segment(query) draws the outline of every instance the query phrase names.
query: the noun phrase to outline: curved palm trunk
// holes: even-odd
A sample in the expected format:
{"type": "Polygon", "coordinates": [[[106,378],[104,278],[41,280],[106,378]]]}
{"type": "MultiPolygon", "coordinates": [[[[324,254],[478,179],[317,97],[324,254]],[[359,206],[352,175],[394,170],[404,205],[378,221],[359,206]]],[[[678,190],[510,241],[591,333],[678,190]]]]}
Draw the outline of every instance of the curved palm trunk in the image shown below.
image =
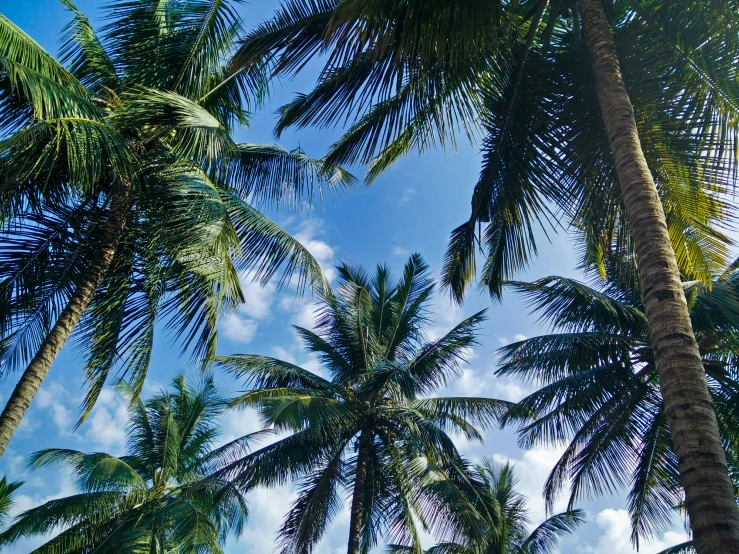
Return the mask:
{"type": "Polygon", "coordinates": [[[363,522],[364,496],[364,490],[371,444],[371,433],[365,430],[361,432],[359,440],[357,459],[357,463],[350,515],[349,534],[348,547],[347,554],[359,554],[360,550],[360,544],[361,530],[363,522]]]}
{"type": "Polygon", "coordinates": [[[699,554],[739,553],[739,516],[715,414],[697,344],[694,336],[675,258],[669,237],[664,212],[640,144],[633,108],[622,77],[613,37],[600,0],[578,0],[578,7],[592,64],[597,94],[616,164],[625,208],[632,229],[644,302],[665,410],[677,458],[696,549],[699,554]]]}
{"type": "Polygon", "coordinates": [[[31,402],[49,371],[52,364],[92,300],[95,292],[101,283],[112,262],[120,239],[124,230],[130,204],[130,184],[122,185],[118,195],[113,197],[108,219],[103,234],[97,256],[89,268],[37,352],[27,367],[13,391],[0,417],[0,458],[4,454],[9,442],[31,402]]]}

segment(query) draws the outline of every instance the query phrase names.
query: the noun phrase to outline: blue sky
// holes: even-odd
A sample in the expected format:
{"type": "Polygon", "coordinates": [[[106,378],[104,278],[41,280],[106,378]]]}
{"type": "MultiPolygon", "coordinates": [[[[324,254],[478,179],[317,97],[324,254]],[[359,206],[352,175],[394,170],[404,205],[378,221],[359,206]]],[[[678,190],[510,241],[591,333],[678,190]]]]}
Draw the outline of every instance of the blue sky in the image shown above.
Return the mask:
{"type": "MultiPolygon", "coordinates": [[[[311,209],[269,214],[291,231],[309,248],[326,269],[343,259],[370,267],[385,261],[398,272],[411,252],[421,252],[436,273],[440,268],[449,231],[468,217],[470,193],[476,181],[480,159],[474,146],[460,142],[459,151],[446,150],[405,158],[368,188],[359,187],[311,209]]],[[[70,345],[61,354],[0,464],[0,474],[7,473],[11,479],[26,481],[19,500],[19,508],[28,508],[45,500],[74,492],[69,476],[59,472],[30,472],[24,467],[27,455],[40,448],[61,447],[121,454],[125,436],[126,410],[110,388],[105,390],[91,417],[78,431],[72,431],[83,392],[80,361],[70,345]]],[[[521,337],[530,337],[544,331],[516,298],[509,295],[500,303],[493,303],[484,295],[471,294],[462,309],[452,305],[440,292],[434,306],[434,329],[440,332],[482,308],[489,308],[489,320],[482,331],[481,344],[449,393],[519,400],[526,390],[522,384],[494,377],[496,347],[521,337]]],[[[289,325],[311,326],[313,304],[309,297],[298,298],[290,290],[278,291],[273,285],[262,289],[245,280],[248,303],[220,326],[219,354],[260,353],[298,362],[308,368],[317,368],[316,362],[303,353],[289,325]]],[[[633,551],[628,541],[628,520],[621,497],[608,497],[581,505],[588,513],[588,523],[563,543],[560,551],[587,554],[625,554],[633,551]]],[[[542,519],[541,486],[558,455],[556,450],[520,451],[510,430],[487,433],[485,444],[461,446],[473,459],[488,455],[511,460],[517,465],[521,490],[530,497],[533,519],[542,519]]],[[[292,499],[292,488],[259,491],[250,496],[251,520],[243,537],[228,544],[227,553],[258,554],[272,552],[273,534],[292,499]]],[[[59,32],[70,17],[56,0],[0,0],[0,11],[26,31],[51,53],[57,51],[59,32]]],[[[253,117],[251,128],[239,132],[236,137],[243,142],[272,143],[275,109],[311,86],[311,68],[297,79],[276,82],[274,93],[264,109],[253,117]]],[[[521,279],[529,280],[548,275],[576,275],[572,243],[565,235],[554,236],[551,243],[540,237],[540,258],[521,279]]],[[[169,342],[165,333],[159,334],[147,389],[150,393],[165,385],[177,372],[196,372],[169,342]]],[[[319,157],[337,136],[337,131],[286,131],[279,143],[288,148],[301,147],[310,155],[319,157]]],[[[257,429],[259,425],[252,412],[233,412],[224,417],[223,441],[257,429]]],[[[344,510],[316,552],[335,553],[345,551],[348,512],[344,510]]],[[[274,0],[259,0],[239,7],[248,27],[269,16],[279,3],[274,0]]],[[[653,553],[685,539],[679,521],[674,530],[650,545],[643,546],[640,552],[653,553]]],[[[95,22],[100,17],[99,2],[80,0],[76,5],[95,22]]],[[[13,554],[29,553],[34,543],[27,542],[6,550],[13,554]]],[[[0,401],[4,402],[14,382],[12,376],[0,387],[0,401]]],[[[219,382],[236,390],[239,384],[222,377],[219,382]]]]}

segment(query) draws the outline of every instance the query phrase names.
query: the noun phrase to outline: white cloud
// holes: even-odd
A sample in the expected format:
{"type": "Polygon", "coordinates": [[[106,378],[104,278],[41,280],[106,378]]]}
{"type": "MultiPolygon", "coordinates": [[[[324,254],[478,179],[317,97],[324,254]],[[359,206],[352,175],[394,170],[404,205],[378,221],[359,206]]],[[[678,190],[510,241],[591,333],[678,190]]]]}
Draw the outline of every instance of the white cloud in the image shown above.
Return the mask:
{"type": "MultiPolygon", "coordinates": [[[[58,491],[50,495],[41,496],[37,495],[32,496],[25,494],[17,494],[14,498],[14,504],[10,515],[16,515],[22,512],[50,501],[61,498],[73,495],[78,492],[74,485],[70,474],[66,471],[60,481],[60,486],[58,491]]],[[[18,492],[22,493],[26,490],[24,485],[18,492]]],[[[43,489],[48,491],[48,486],[43,489]]]]}
{"type": "Polygon", "coordinates": [[[514,402],[518,402],[533,391],[515,380],[504,377],[499,377],[495,375],[494,370],[485,371],[471,368],[463,368],[457,381],[453,384],[453,388],[457,389],[463,396],[473,396],[493,398],[514,402]]]}
{"type": "Polygon", "coordinates": [[[92,443],[93,448],[114,455],[119,455],[123,453],[128,423],[128,415],[126,407],[120,397],[110,388],[105,388],[101,393],[91,415],[84,424],[85,438],[92,443]]]}
{"type": "MultiPolygon", "coordinates": [[[[245,297],[245,302],[234,314],[220,322],[220,331],[230,340],[246,344],[252,341],[258,333],[261,322],[270,319],[275,315],[274,310],[275,296],[277,292],[276,284],[271,282],[263,286],[254,280],[255,272],[246,271],[239,274],[241,284],[245,297]]],[[[294,237],[302,243],[314,257],[330,281],[336,277],[335,265],[335,249],[321,238],[325,233],[322,220],[315,218],[309,218],[302,221],[294,237]]],[[[314,312],[318,305],[306,298],[296,296],[291,298],[286,296],[280,299],[278,307],[289,314],[289,320],[291,324],[309,328],[314,325],[314,312]]]]}
{"type": "Polygon", "coordinates": [[[40,422],[38,420],[28,413],[26,413],[15,432],[14,436],[22,437],[28,437],[33,436],[40,426],[40,422]]]}
{"type": "Polygon", "coordinates": [[[315,357],[311,356],[304,362],[300,364],[301,367],[317,375],[322,377],[326,377],[322,369],[320,361],[315,357]]]}
{"type": "Polygon", "coordinates": [[[70,396],[61,384],[54,382],[47,382],[38,392],[35,398],[35,403],[37,407],[46,411],[49,413],[56,426],[60,436],[70,436],[74,424],[71,410],[62,402],[70,398],[70,396]]]}
{"type": "Polygon", "coordinates": [[[254,271],[246,271],[239,274],[239,279],[245,298],[245,303],[238,308],[238,313],[250,318],[259,320],[267,318],[272,315],[272,304],[276,290],[276,286],[272,281],[263,286],[259,282],[254,280],[254,271]]]}
{"type": "Polygon", "coordinates": [[[409,250],[403,247],[399,246],[393,246],[392,251],[393,256],[402,256],[404,257],[409,255],[409,250]]]}
{"type": "Polygon", "coordinates": [[[437,294],[430,308],[430,323],[425,332],[431,341],[442,337],[465,318],[463,310],[457,303],[453,302],[448,295],[439,295],[437,294]]]}
{"type": "Polygon", "coordinates": [[[348,538],[348,531],[350,519],[350,503],[345,501],[341,510],[332,521],[329,531],[321,542],[316,547],[316,552],[324,552],[332,554],[343,554],[346,550],[346,545],[348,538]]]}
{"type": "Polygon", "coordinates": [[[309,329],[314,328],[316,311],[321,307],[318,303],[306,298],[296,296],[286,297],[280,300],[280,308],[284,311],[288,313],[288,320],[290,324],[309,329]]]}
{"type": "Polygon", "coordinates": [[[272,307],[277,286],[271,282],[263,286],[259,282],[254,280],[255,273],[251,271],[245,271],[238,274],[245,301],[236,311],[227,318],[220,322],[220,331],[230,340],[244,344],[250,343],[258,333],[259,321],[269,319],[273,314],[272,307]]]}
{"type": "MultiPolygon", "coordinates": [[[[609,508],[599,512],[595,518],[596,523],[604,531],[595,547],[589,546],[583,547],[580,551],[584,554],[630,554],[638,552],[631,544],[630,539],[631,530],[628,512],[622,509],[617,510],[609,508]]],[[[639,554],[655,554],[665,549],[688,540],[687,534],[683,531],[676,529],[667,532],[660,538],[640,545],[639,554]]]]}
{"type": "MultiPolygon", "coordinates": [[[[227,443],[244,436],[261,430],[262,428],[257,411],[250,409],[233,409],[225,412],[221,418],[221,433],[217,445],[220,446],[227,443]]],[[[263,441],[259,444],[263,446],[268,443],[263,441]]]]}
{"type": "Polygon", "coordinates": [[[272,349],[275,357],[280,360],[287,362],[291,364],[296,364],[297,360],[293,354],[283,347],[279,346],[273,346],[272,349]]]}
{"type": "Polygon", "coordinates": [[[249,522],[238,542],[231,551],[240,552],[269,553],[275,551],[275,540],[277,531],[282,523],[283,519],[296,495],[291,486],[283,486],[270,489],[262,488],[256,489],[248,495],[247,500],[249,504],[250,516],[249,522]]]}
{"type": "Polygon", "coordinates": [[[529,338],[525,335],[521,334],[517,334],[514,336],[512,341],[506,337],[499,337],[498,340],[501,346],[506,346],[512,343],[513,342],[520,342],[528,339],[529,338]]]}
{"type": "Polygon", "coordinates": [[[462,396],[490,396],[491,388],[491,384],[494,379],[493,371],[484,371],[471,368],[465,368],[461,370],[459,378],[453,383],[451,388],[456,389],[462,396]]]}
{"type": "Polygon", "coordinates": [[[220,331],[229,339],[235,342],[246,344],[250,343],[256,335],[258,329],[258,325],[256,321],[243,317],[238,312],[233,314],[226,319],[220,322],[220,331]]]}
{"type": "MultiPolygon", "coordinates": [[[[236,545],[226,551],[234,554],[238,552],[270,553],[276,551],[276,534],[283,522],[285,515],[289,510],[297,495],[293,486],[284,486],[271,489],[260,488],[249,494],[248,499],[251,514],[248,526],[236,545]]],[[[348,536],[348,526],[350,515],[347,501],[343,508],[333,519],[322,541],[316,545],[314,552],[325,554],[340,554],[346,551],[346,543],[348,536]]],[[[379,552],[383,550],[372,550],[379,552]]]]}
{"type": "Polygon", "coordinates": [[[400,205],[406,204],[412,200],[416,193],[415,189],[411,188],[407,188],[403,190],[403,191],[398,201],[400,205]]]}
{"type": "Polygon", "coordinates": [[[328,280],[331,281],[336,277],[335,264],[335,248],[331,246],[325,241],[320,238],[325,234],[322,220],[315,218],[310,218],[301,222],[299,230],[293,235],[314,257],[321,267],[328,280]]]}
{"type": "Polygon", "coordinates": [[[3,464],[6,470],[5,472],[15,480],[27,480],[27,476],[29,472],[26,462],[26,458],[22,455],[18,454],[10,447],[5,453],[2,459],[3,464]]]}
{"type": "MultiPolygon", "coordinates": [[[[546,481],[554,465],[563,453],[563,449],[532,449],[522,453],[522,457],[518,459],[498,454],[493,455],[494,459],[501,463],[511,463],[515,468],[515,473],[520,479],[518,491],[528,498],[528,506],[533,522],[537,525],[546,518],[546,507],[542,493],[546,481]]],[[[566,495],[561,495],[554,507],[555,513],[566,509],[567,500],[566,495]]]]}
{"type": "Polygon", "coordinates": [[[533,392],[533,389],[526,387],[516,380],[505,377],[497,377],[493,384],[493,391],[491,396],[497,399],[506,400],[512,402],[518,402],[533,392]]]}

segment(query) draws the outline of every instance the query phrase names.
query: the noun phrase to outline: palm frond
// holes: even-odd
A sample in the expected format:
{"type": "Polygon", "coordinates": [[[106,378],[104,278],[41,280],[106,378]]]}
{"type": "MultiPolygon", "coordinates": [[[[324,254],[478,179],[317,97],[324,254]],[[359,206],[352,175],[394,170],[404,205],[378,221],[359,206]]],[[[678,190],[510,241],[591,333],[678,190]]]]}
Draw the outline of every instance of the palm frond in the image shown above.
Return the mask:
{"type": "Polygon", "coordinates": [[[60,53],[60,62],[68,66],[70,73],[76,77],[88,90],[93,90],[97,94],[104,93],[105,89],[115,90],[119,87],[120,81],[113,63],[100,40],[97,36],[90,21],[75,5],[71,0],[61,0],[62,4],[73,14],[73,19],[65,26],[60,53]]]}
{"type": "Polygon", "coordinates": [[[226,174],[223,178],[241,197],[256,205],[279,205],[298,206],[304,201],[313,203],[316,193],[323,197],[321,184],[325,184],[332,195],[339,189],[351,187],[357,183],[355,177],[338,165],[310,158],[300,149],[289,151],[277,145],[238,144],[236,154],[229,159],[226,174]]]}
{"type": "Polygon", "coordinates": [[[4,527],[10,511],[14,503],[14,498],[15,492],[24,484],[21,482],[13,482],[7,480],[6,476],[3,476],[0,480],[0,527],[4,527]]]}
{"type": "Polygon", "coordinates": [[[257,389],[296,387],[320,390],[331,392],[335,389],[332,384],[315,374],[290,363],[269,357],[257,355],[235,355],[237,356],[220,357],[216,359],[217,363],[229,372],[246,378],[247,385],[257,389]]]}
{"type": "Polygon", "coordinates": [[[532,554],[546,554],[553,551],[556,546],[563,535],[573,533],[578,526],[585,521],[585,514],[580,510],[574,510],[572,511],[554,515],[546,520],[535,529],[524,542],[522,546],[523,551],[532,554]]]}

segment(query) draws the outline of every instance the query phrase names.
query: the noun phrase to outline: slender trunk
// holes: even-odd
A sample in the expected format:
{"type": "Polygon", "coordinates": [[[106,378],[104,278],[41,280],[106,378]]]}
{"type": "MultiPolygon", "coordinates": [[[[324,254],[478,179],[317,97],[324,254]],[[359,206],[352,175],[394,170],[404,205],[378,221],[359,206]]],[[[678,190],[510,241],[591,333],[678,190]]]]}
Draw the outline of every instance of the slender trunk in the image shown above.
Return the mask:
{"type": "Polygon", "coordinates": [[[357,463],[350,515],[349,533],[349,537],[347,554],[359,554],[360,550],[360,543],[361,531],[363,523],[364,495],[368,461],[370,452],[371,442],[371,432],[365,430],[360,433],[357,457],[357,463]]]}
{"type": "Polygon", "coordinates": [[[625,208],[632,230],[644,302],[664,405],[683,486],[696,549],[699,554],[739,553],[739,516],[715,414],[698,348],[692,328],[675,257],[668,234],[664,212],[640,144],[633,108],[621,74],[613,37],[600,0],[577,0],[586,42],[590,55],[598,98],[617,168],[625,208]]]}
{"type": "Polygon", "coordinates": [[[111,264],[124,229],[130,204],[130,185],[123,185],[112,199],[110,211],[96,256],[52,328],[43,341],[15,387],[0,417],[0,458],[4,454],[9,442],[31,402],[47,375],[52,364],[87,308],[111,264]]]}

